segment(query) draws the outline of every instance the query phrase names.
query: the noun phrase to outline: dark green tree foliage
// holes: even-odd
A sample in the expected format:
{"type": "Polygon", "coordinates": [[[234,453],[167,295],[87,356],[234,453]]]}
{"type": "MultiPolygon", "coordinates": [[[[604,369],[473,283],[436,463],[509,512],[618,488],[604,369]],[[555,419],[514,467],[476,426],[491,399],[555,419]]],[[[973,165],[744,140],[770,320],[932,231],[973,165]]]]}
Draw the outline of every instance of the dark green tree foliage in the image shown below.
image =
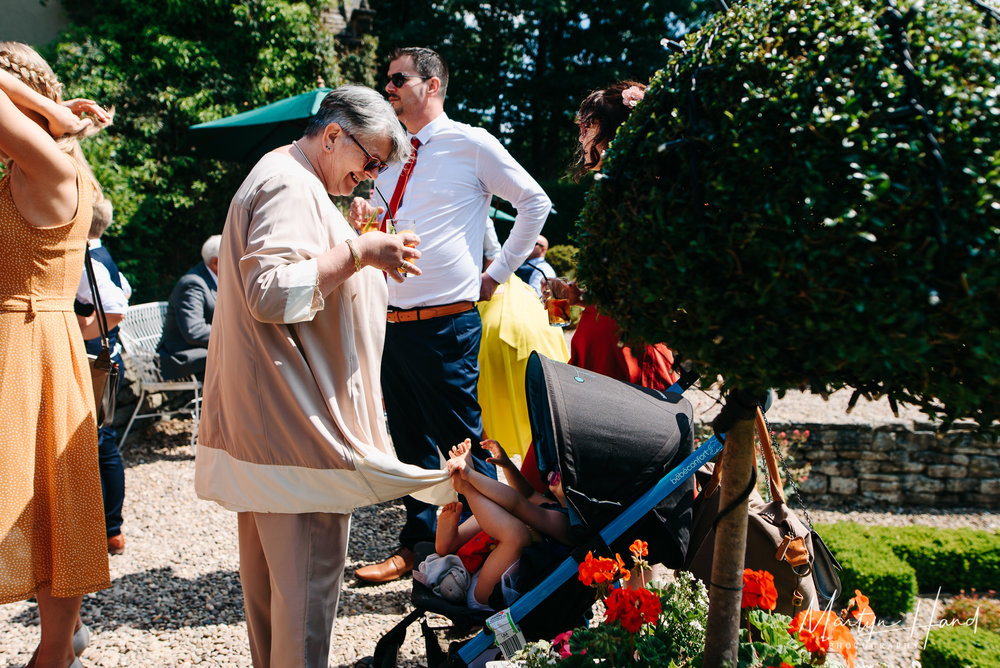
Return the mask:
{"type": "Polygon", "coordinates": [[[766,0],[736,5],[687,38],[685,52],[670,57],[646,97],[613,142],[604,177],[591,192],[583,215],[579,272],[595,300],[632,334],[646,340],[661,340],[725,378],[727,385],[749,389],[809,387],[820,393],[847,385],[919,404],[931,414],[974,418],[985,426],[1000,417],[1000,62],[998,21],[968,0],[931,0],[894,10],[894,1],[766,0]]]}
{"type": "MultiPolygon", "coordinates": [[[[436,49],[449,63],[451,75],[446,111],[452,118],[484,128],[504,140],[512,154],[539,181],[555,180],[567,174],[578,143],[574,115],[586,93],[624,78],[646,81],[662,63],[666,53],[659,39],[679,35],[708,8],[715,9],[715,0],[621,0],[609,3],[590,0],[503,0],[487,3],[463,0],[423,3],[410,0],[373,0],[371,6],[377,10],[375,30],[379,36],[379,79],[383,87],[387,54],[397,46],[422,46],[436,49]]],[[[572,220],[582,202],[576,195],[570,206],[558,208],[558,218],[572,220]]],[[[565,241],[565,235],[557,235],[552,242],[565,241]]]]}
{"type": "Polygon", "coordinates": [[[97,175],[116,207],[115,224],[108,233],[115,258],[135,287],[134,303],[166,298],[177,277],[200,260],[200,246],[207,236],[221,231],[230,199],[250,166],[192,158],[187,128],[191,124],[215,119],[312,89],[321,76],[329,86],[341,81],[332,36],[320,29],[315,3],[279,0],[108,0],[98,3],[65,2],[73,22],[46,54],[68,86],[67,96],[87,96],[117,108],[113,127],[83,144],[97,175]]]}

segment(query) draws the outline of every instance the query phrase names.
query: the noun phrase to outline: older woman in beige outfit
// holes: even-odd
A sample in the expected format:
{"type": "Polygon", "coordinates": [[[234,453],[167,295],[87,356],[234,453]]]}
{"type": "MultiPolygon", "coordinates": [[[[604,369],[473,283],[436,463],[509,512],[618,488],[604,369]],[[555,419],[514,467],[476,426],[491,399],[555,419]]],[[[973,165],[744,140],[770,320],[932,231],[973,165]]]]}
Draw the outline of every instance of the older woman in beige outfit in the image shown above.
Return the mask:
{"type": "Polygon", "coordinates": [[[206,370],[203,417],[196,460],[196,492],[239,513],[240,572],[254,666],[326,666],[346,555],[350,513],[354,508],[423,490],[422,498],[439,502],[449,495],[445,473],[401,464],[392,453],[385,427],[379,382],[387,299],[386,277],[402,282],[401,269],[418,276],[419,240],[412,232],[394,236],[375,231],[359,236],[330,201],[329,195],[348,195],[361,180],[374,177],[389,162],[407,159],[410,147],[391,107],[375,91],[359,86],[343,86],[328,94],[302,138],[268,154],[258,162],[232,200],[224,230],[219,265],[219,289],[206,370]]]}

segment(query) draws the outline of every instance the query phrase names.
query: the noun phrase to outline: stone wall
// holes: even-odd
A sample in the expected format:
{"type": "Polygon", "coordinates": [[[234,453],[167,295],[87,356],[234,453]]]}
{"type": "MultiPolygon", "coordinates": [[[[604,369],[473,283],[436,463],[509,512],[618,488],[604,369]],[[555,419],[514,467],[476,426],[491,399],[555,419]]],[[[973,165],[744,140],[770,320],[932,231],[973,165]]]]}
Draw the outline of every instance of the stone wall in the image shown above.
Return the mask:
{"type": "Polygon", "coordinates": [[[876,426],[857,424],[772,424],[772,431],[790,433],[793,429],[810,430],[810,436],[804,444],[790,446],[794,467],[809,463],[808,478],[799,484],[807,503],[834,506],[841,505],[967,507],[995,509],[1000,507],[1000,451],[997,446],[972,437],[969,432],[960,429],[939,433],[932,423],[886,423],[876,426]]]}

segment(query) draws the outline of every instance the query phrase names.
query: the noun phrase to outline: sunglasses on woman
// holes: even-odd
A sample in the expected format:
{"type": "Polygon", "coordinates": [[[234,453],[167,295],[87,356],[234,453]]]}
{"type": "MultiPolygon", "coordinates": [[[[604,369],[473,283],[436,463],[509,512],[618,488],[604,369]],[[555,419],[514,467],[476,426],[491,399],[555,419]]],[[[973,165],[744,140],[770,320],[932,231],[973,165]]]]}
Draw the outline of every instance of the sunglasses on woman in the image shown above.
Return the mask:
{"type": "Polygon", "coordinates": [[[383,173],[388,167],[388,164],[385,162],[372,156],[362,144],[350,133],[345,130],[345,134],[352,139],[357,146],[362,150],[368,159],[363,167],[363,171],[367,172],[378,169],[377,170],[379,174],[383,173]]]}
{"type": "Polygon", "coordinates": [[[425,80],[431,78],[418,75],[410,75],[397,72],[389,75],[388,80],[394,87],[401,88],[409,78],[416,78],[421,80],[425,80]]]}

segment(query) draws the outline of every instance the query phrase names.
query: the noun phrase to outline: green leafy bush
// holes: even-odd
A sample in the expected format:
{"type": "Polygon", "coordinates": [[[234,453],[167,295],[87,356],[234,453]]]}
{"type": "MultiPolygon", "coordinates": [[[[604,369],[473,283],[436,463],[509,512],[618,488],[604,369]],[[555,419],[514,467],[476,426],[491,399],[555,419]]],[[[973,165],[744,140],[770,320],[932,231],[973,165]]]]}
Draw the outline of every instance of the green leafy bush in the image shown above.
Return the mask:
{"type": "Polygon", "coordinates": [[[913,567],[921,590],[928,591],[940,588],[953,592],[974,587],[981,590],[1000,589],[1000,535],[965,528],[944,530],[931,527],[912,526],[884,532],[884,539],[894,553],[913,567]]]}
{"type": "Polygon", "coordinates": [[[577,239],[580,246],[579,274],[594,300],[630,334],[648,341],[666,340],[683,355],[703,364],[706,377],[724,376],[727,387],[830,390],[844,386],[882,392],[952,418],[970,417],[987,426],[1000,417],[1000,214],[1000,68],[1000,27],[979,3],[938,0],[915,1],[765,0],[732,4],[685,41],[683,53],[672,55],[610,147],[604,174],[588,197],[577,239]]]}
{"type": "Polygon", "coordinates": [[[927,642],[920,655],[920,665],[924,668],[994,668],[1000,664],[1000,634],[982,630],[975,630],[966,626],[938,628],[930,631],[927,642]]]}
{"type": "Polygon", "coordinates": [[[576,273],[576,258],[578,254],[578,249],[572,245],[566,244],[558,244],[550,247],[546,254],[546,259],[559,277],[574,277],[576,273]]]}
{"type": "Polygon", "coordinates": [[[864,527],[848,521],[834,524],[817,526],[817,530],[843,567],[840,576],[844,596],[851,597],[856,589],[868,597],[870,606],[879,617],[899,617],[912,609],[918,590],[918,582],[914,569],[896,555],[879,537],[877,527],[864,527]]]}
{"type": "Polygon", "coordinates": [[[818,525],[818,530],[844,568],[841,576],[844,593],[850,595],[856,587],[869,597],[873,609],[880,615],[897,616],[910,610],[917,591],[931,592],[940,588],[952,592],[974,588],[980,590],[997,589],[996,583],[1000,578],[1000,534],[963,528],[948,529],[920,526],[894,527],[863,526],[848,521],[829,525],[818,525]]]}
{"type": "MultiPolygon", "coordinates": [[[[115,221],[106,241],[135,289],[133,303],[165,298],[178,276],[200,260],[200,247],[206,237],[221,230],[231,198],[250,166],[194,158],[187,129],[192,124],[212,120],[312,89],[320,77],[330,86],[346,79],[332,34],[324,30],[315,13],[327,2],[298,2],[287,0],[172,0],[151,3],[143,0],[109,0],[99,3],[65,3],[72,23],[45,52],[58,74],[68,85],[67,95],[90,97],[117,108],[114,126],[83,145],[99,179],[116,207],[115,221]]],[[[371,63],[360,56],[350,59],[350,67],[363,68],[371,63]]],[[[353,71],[352,80],[366,79],[353,71]]]]}

